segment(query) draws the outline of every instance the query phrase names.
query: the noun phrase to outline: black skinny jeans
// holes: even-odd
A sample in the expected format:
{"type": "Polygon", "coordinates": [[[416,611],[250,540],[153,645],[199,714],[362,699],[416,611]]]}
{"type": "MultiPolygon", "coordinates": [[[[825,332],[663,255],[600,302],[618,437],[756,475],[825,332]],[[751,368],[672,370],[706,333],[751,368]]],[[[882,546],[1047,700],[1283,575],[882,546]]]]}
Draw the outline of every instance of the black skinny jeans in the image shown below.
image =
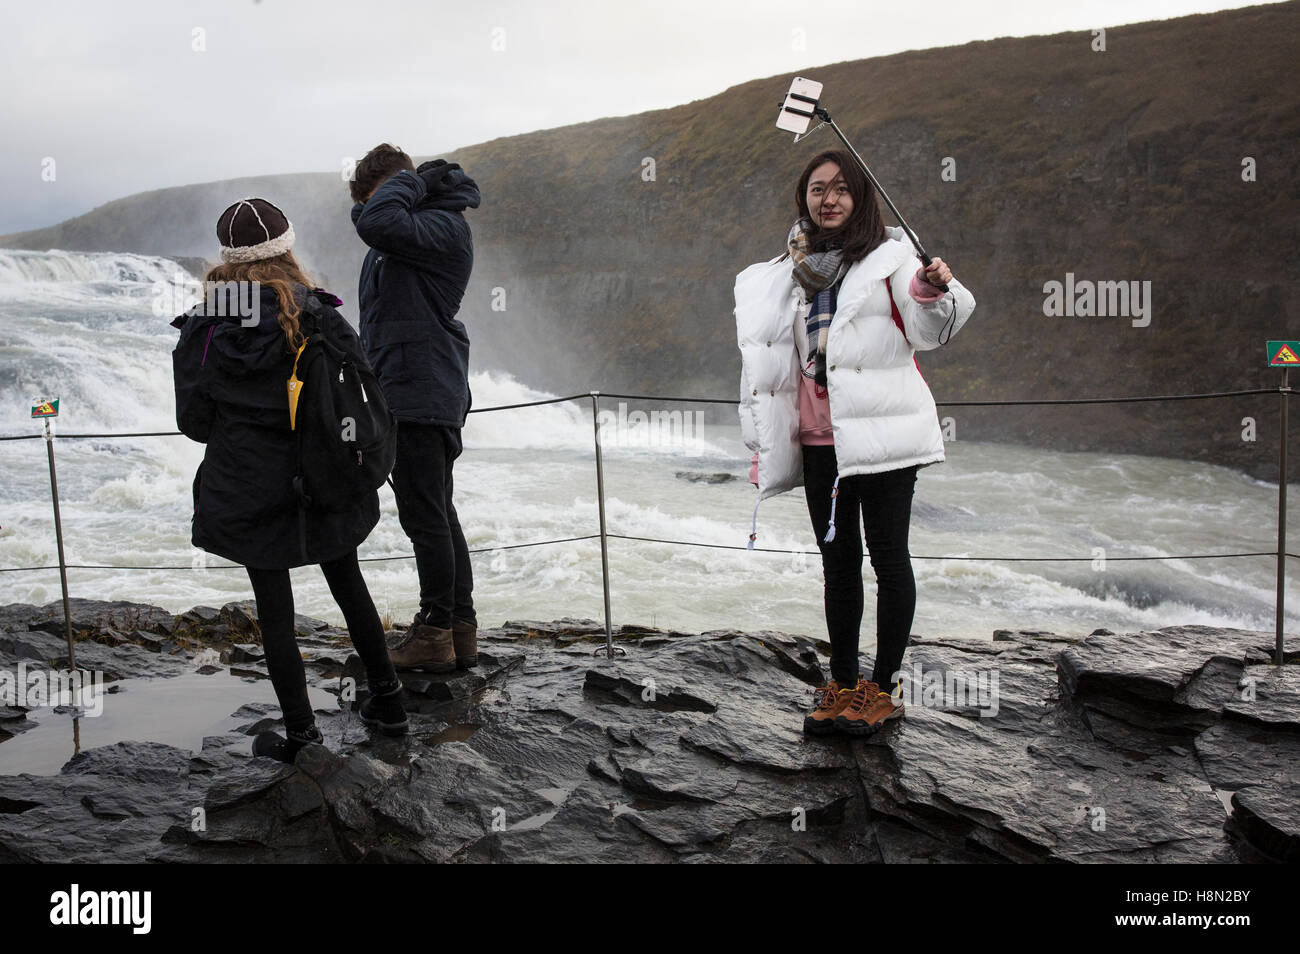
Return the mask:
{"type": "Polygon", "coordinates": [[[865,529],[867,547],[878,584],[876,615],[877,649],[871,680],[888,692],[901,665],[915,611],[916,590],[908,546],[911,504],[918,466],[870,474],[849,476],[840,479],[835,517],[836,535],[831,544],[823,541],[829,527],[832,488],[838,471],[834,447],[805,445],[803,449],[805,495],[823,564],[825,612],[831,651],[831,676],[839,685],[855,685],[858,674],[859,633],[864,609],[864,591],[862,575],[863,541],[858,519],[865,529]]]}
{"type": "MultiPolygon", "coordinates": [[[[287,731],[300,732],[313,725],[314,719],[307,691],[303,661],[297,645],[294,626],[294,605],[289,570],[246,567],[254,592],[268,671],[283,713],[287,731]]],[[[353,549],[342,558],[319,564],[332,595],[343,613],[351,640],[366,669],[369,686],[372,691],[391,685],[398,679],[389,658],[382,625],[358,564],[357,551],[353,549]]]]}
{"type": "Polygon", "coordinates": [[[397,431],[396,459],[392,475],[400,523],[413,545],[420,588],[420,612],[426,625],[449,629],[454,619],[477,623],[472,596],[473,580],[468,549],[453,501],[453,463],[462,451],[461,432],[458,428],[400,422],[397,431]]]}

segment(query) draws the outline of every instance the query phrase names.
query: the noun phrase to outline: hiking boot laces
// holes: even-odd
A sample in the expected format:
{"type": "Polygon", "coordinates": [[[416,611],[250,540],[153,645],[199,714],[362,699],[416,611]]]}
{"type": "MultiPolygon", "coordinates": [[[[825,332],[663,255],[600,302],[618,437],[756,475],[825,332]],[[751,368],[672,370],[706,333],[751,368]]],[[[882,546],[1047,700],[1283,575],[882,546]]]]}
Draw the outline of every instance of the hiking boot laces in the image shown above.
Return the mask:
{"type": "Polygon", "coordinates": [[[876,696],[879,688],[872,683],[863,680],[856,689],[853,696],[845,710],[860,714],[876,696]]]}
{"type": "Polygon", "coordinates": [[[414,626],[410,626],[406,630],[395,642],[389,645],[389,650],[400,650],[409,644],[414,637],[414,626]]]}
{"type": "Polygon", "coordinates": [[[839,691],[830,684],[813,689],[814,693],[818,694],[816,706],[816,710],[828,710],[834,708],[840,690],[839,691]]]}

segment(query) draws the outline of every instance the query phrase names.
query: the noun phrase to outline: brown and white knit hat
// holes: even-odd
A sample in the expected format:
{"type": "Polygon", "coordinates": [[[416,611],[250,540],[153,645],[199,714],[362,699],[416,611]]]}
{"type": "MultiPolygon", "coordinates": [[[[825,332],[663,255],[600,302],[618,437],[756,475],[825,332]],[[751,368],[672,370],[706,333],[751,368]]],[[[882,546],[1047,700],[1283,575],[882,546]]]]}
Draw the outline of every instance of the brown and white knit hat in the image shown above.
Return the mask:
{"type": "Polygon", "coordinates": [[[292,249],[295,238],[293,226],[281,210],[267,200],[260,198],[245,198],[227,208],[218,220],[217,229],[222,261],[226,263],[244,263],[273,258],[292,249]]]}

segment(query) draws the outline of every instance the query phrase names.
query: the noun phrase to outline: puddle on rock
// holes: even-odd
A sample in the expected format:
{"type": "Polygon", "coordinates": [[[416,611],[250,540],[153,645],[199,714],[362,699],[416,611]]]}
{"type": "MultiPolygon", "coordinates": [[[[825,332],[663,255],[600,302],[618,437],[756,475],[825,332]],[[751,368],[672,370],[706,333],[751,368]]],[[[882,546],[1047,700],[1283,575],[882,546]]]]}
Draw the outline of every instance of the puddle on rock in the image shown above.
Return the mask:
{"type": "Polygon", "coordinates": [[[423,744],[431,747],[445,742],[464,741],[474,734],[482,726],[475,724],[453,724],[439,732],[422,739],[423,744]]]}
{"type": "MultiPolygon", "coordinates": [[[[74,720],[64,711],[47,707],[30,710],[26,718],[32,727],[0,743],[0,775],[55,775],[78,750],[83,751],[124,741],[153,741],[199,752],[204,737],[223,734],[251,721],[248,717],[233,718],[231,714],[247,703],[277,703],[270,680],[250,682],[222,671],[206,675],[191,671],[171,678],[127,679],[107,684],[101,715],[74,720]]],[[[309,687],[309,698],[314,709],[337,709],[337,698],[321,689],[309,687]]]]}

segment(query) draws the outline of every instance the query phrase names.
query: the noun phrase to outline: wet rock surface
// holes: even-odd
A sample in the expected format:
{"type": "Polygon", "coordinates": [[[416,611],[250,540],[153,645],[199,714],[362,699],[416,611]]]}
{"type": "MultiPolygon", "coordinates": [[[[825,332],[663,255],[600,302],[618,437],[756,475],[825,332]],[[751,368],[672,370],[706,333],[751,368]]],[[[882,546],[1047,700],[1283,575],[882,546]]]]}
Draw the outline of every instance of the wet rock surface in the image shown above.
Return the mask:
{"type": "MultiPolygon", "coordinates": [[[[298,862],[303,861],[1217,862],[1296,861],[1300,851],[1300,666],[1270,666],[1270,635],[1193,626],[1077,638],[1000,629],[992,642],[913,639],[904,663],[905,715],[867,739],[805,738],[800,724],[826,668],[826,642],[777,632],[716,631],[696,635],[620,626],[613,659],[603,655],[603,629],[589,620],[517,621],[480,633],[480,666],[464,673],[403,675],[412,733],[396,740],[366,731],[354,713],[366,683],[343,631],[301,616],[297,625],[311,683],[334,692],[340,704],[316,711],[327,745],[304,748],[293,767],[250,756],[251,735],[280,725],[271,703],[232,704],[237,728],[205,739],[199,752],[148,741],[124,741],[79,753],[54,776],[0,775],[0,861],[298,862]]],[[[254,606],[199,607],[175,617],[153,607],[75,601],[72,609],[78,661],[124,677],[159,677],[207,666],[265,675],[254,606]]],[[[0,668],[61,666],[66,656],[61,605],[0,607],[0,668]]],[[[0,772],[4,771],[4,740],[21,731],[28,712],[0,698],[0,772]]]]}

